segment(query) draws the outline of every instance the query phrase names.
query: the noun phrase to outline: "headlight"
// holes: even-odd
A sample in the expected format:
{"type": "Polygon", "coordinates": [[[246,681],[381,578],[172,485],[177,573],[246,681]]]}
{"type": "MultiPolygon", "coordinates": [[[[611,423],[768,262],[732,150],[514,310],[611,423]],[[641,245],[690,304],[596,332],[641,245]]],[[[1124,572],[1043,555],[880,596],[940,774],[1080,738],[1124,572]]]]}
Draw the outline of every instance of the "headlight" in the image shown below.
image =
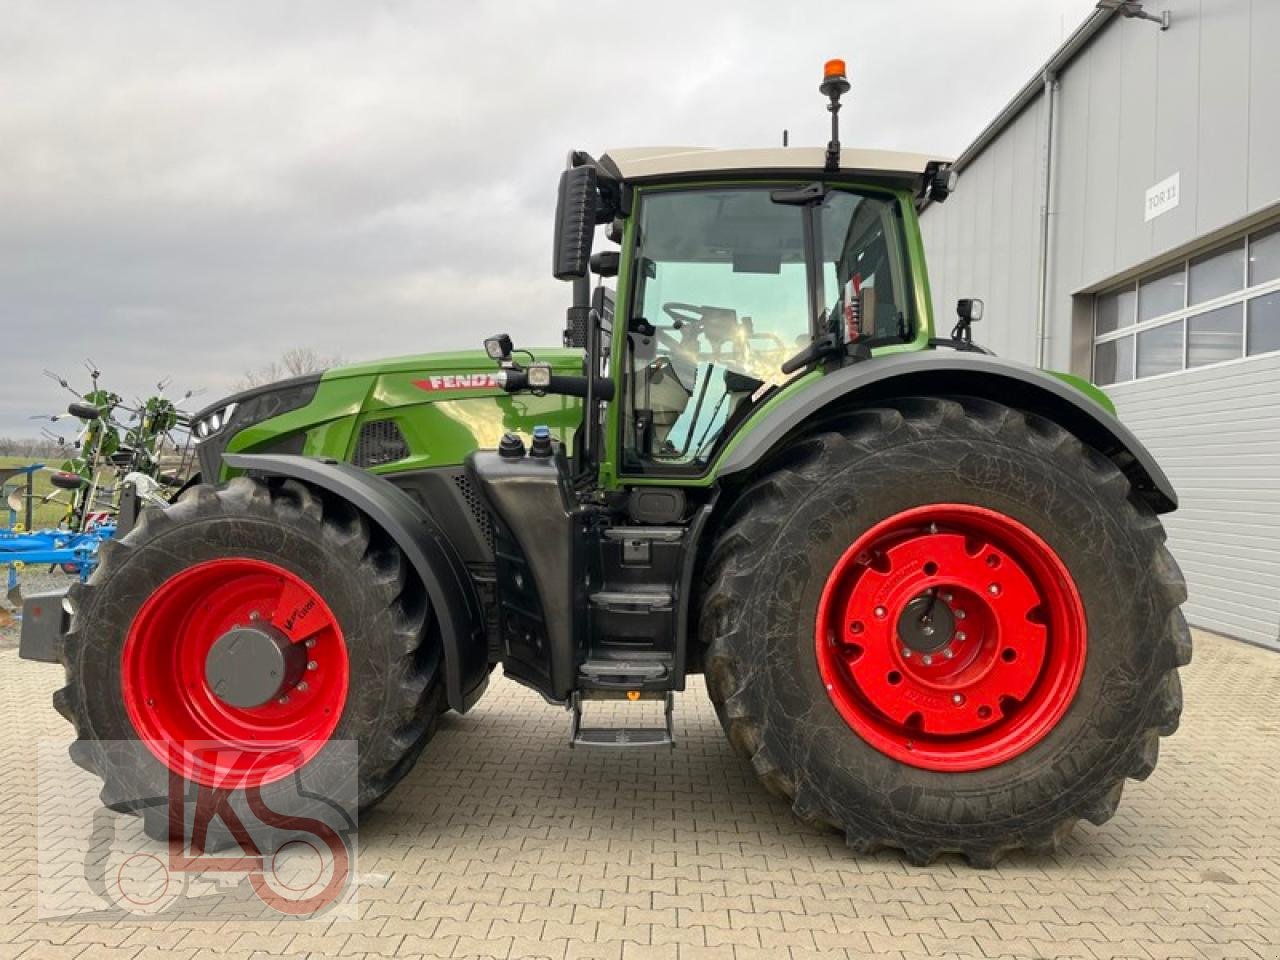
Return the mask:
{"type": "Polygon", "coordinates": [[[237,405],[235,402],[231,402],[200,419],[193,424],[193,432],[197,441],[202,441],[214,435],[230,422],[237,405]]]}

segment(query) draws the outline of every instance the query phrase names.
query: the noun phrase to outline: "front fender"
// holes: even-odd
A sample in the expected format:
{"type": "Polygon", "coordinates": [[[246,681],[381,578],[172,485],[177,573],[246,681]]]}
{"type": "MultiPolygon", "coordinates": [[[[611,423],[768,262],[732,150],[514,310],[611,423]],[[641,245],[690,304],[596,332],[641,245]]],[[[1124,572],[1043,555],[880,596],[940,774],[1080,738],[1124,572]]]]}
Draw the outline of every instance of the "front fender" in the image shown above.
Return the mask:
{"type": "Polygon", "coordinates": [[[1111,459],[1158,514],[1177,509],[1177,495],[1163,470],[1134,434],[1097,401],[1053,375],[1037,368],[978,353],[943,351],[922,351],[885,356],[847,366],[815,379],[810,385],[761,410],[729,444],[716,472],[720,478],[752,471],[788,438],[830,409],[910,396],[962,396],[981,397],[1047,418],[1111,459]]]}
{"type": "Polygon", "coordinates": [[[453,709],[463,713],[475,703],[487,685],[488,669],[484,619],[474,586],[454,548],[424,508],[388,480],[340,461],[292,455],[226,454],[223,459],[228,466],[255,475],[290,477],[343,498],[385,531],[401,549],[424,584],[440,629],[448,704],[453,709]]]}

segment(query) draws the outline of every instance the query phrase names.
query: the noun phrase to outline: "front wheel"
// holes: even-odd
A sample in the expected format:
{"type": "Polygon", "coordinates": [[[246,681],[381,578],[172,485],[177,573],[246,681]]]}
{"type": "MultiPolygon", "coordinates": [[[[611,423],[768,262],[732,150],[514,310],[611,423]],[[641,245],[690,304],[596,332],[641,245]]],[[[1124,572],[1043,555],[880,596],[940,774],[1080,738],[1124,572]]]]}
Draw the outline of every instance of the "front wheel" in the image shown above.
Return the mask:
{"type": "MultiPolygon", "coordinates": [[[[440,653],[424,588],[395,544],[350,505],[294,481],[237,479],[224,488],[194,487],[170,508],[146,510],[126,537],[102,544],[99,566],[88,583],[73,589],[74,617],[61,654],[68,681],[53,703],[77,730],[71,758],[102,778],[105,805],[144,816],[147,832],[160,840],[177,831],[167,801],[176,786],[193,796],[225,797],[240,822],[271,825],[272,819],[347,815],[377,804],[409,770],[432,733],[442,698],[440,653]]],[[[213,850],[232,844],[233,825],[216,821],[194,832],[193,843],[213,850]]]]}
{"type": "Polygon", "coordinates": [[[928,398],[852,413],[795,443],[731,508],[709,562],[702,625],[710,693],[731,740],[773,790],[790,798],[798,815],[840,828],[856,851],[898,847],[914,862],[927,863],[942,852],[959,852],[976,864],[991,864],[1013,849],[1052,850],[1081,817],[1100,824],[1113,814],[1126,778],[1144,779],[1155,765],[1159,737],[1176,729],[1182,703],[1177,668],[1190,660],[1190,635],[1178,608],[1186,593],[1159,522],[1112,463],[1048,421],[987,401],[928,398]]]}

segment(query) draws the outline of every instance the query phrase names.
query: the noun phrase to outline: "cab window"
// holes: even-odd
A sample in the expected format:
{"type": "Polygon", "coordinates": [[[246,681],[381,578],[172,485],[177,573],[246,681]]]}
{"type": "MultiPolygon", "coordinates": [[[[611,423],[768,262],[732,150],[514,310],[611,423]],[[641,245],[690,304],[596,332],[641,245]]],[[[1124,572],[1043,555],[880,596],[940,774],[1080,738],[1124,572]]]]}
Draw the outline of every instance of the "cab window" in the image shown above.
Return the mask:
{"type": "Polygon", "coordinates": [[[623,469],[683,473],[703,470],[720,442],[771,388],[786,381],[781,365],[813,340],[816,330],[839,329],[842,337],[873,340],[907,335],[902,260],[892,200],[833,190],[817,209],[775,201],[768,186],[664,191],[645,195],[640,208],[631,316],[625,335],[623,469]],[[812,216],[821,252],[806,248],[806,220],[812,216]],[[814,281],[818,289],[811,295],[808,258],[821,257],[814,281]],[[811,303],[830,304],[815,321],[811,303]]]}

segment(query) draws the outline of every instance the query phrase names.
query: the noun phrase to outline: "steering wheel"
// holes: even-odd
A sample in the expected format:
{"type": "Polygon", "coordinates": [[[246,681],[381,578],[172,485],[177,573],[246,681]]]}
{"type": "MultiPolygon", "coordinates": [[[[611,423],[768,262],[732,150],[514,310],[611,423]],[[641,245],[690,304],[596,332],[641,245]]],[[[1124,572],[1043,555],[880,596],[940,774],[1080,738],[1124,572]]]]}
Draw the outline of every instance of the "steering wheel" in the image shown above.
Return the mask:
{"type": "Polygon", "coordinates": [[[687,325],[702,324],[704,316],[704,310],[702,306],[683,302],[672,301],[663,304],[661,308],[672,321],[672,325],[677,331],[687,325]]]}
{"type": "Polygon", "coordinates": [[[698,351],[698,342],[705,326],[705,313],[702,306],[685,302],[671,301],[663,304],[661,310],[672,320],[671,329],[680,333],[678,339],[670,333],[660,329],[656,332],[658,341],[666,346],[673,353],[696,359],[698,351]]]}

